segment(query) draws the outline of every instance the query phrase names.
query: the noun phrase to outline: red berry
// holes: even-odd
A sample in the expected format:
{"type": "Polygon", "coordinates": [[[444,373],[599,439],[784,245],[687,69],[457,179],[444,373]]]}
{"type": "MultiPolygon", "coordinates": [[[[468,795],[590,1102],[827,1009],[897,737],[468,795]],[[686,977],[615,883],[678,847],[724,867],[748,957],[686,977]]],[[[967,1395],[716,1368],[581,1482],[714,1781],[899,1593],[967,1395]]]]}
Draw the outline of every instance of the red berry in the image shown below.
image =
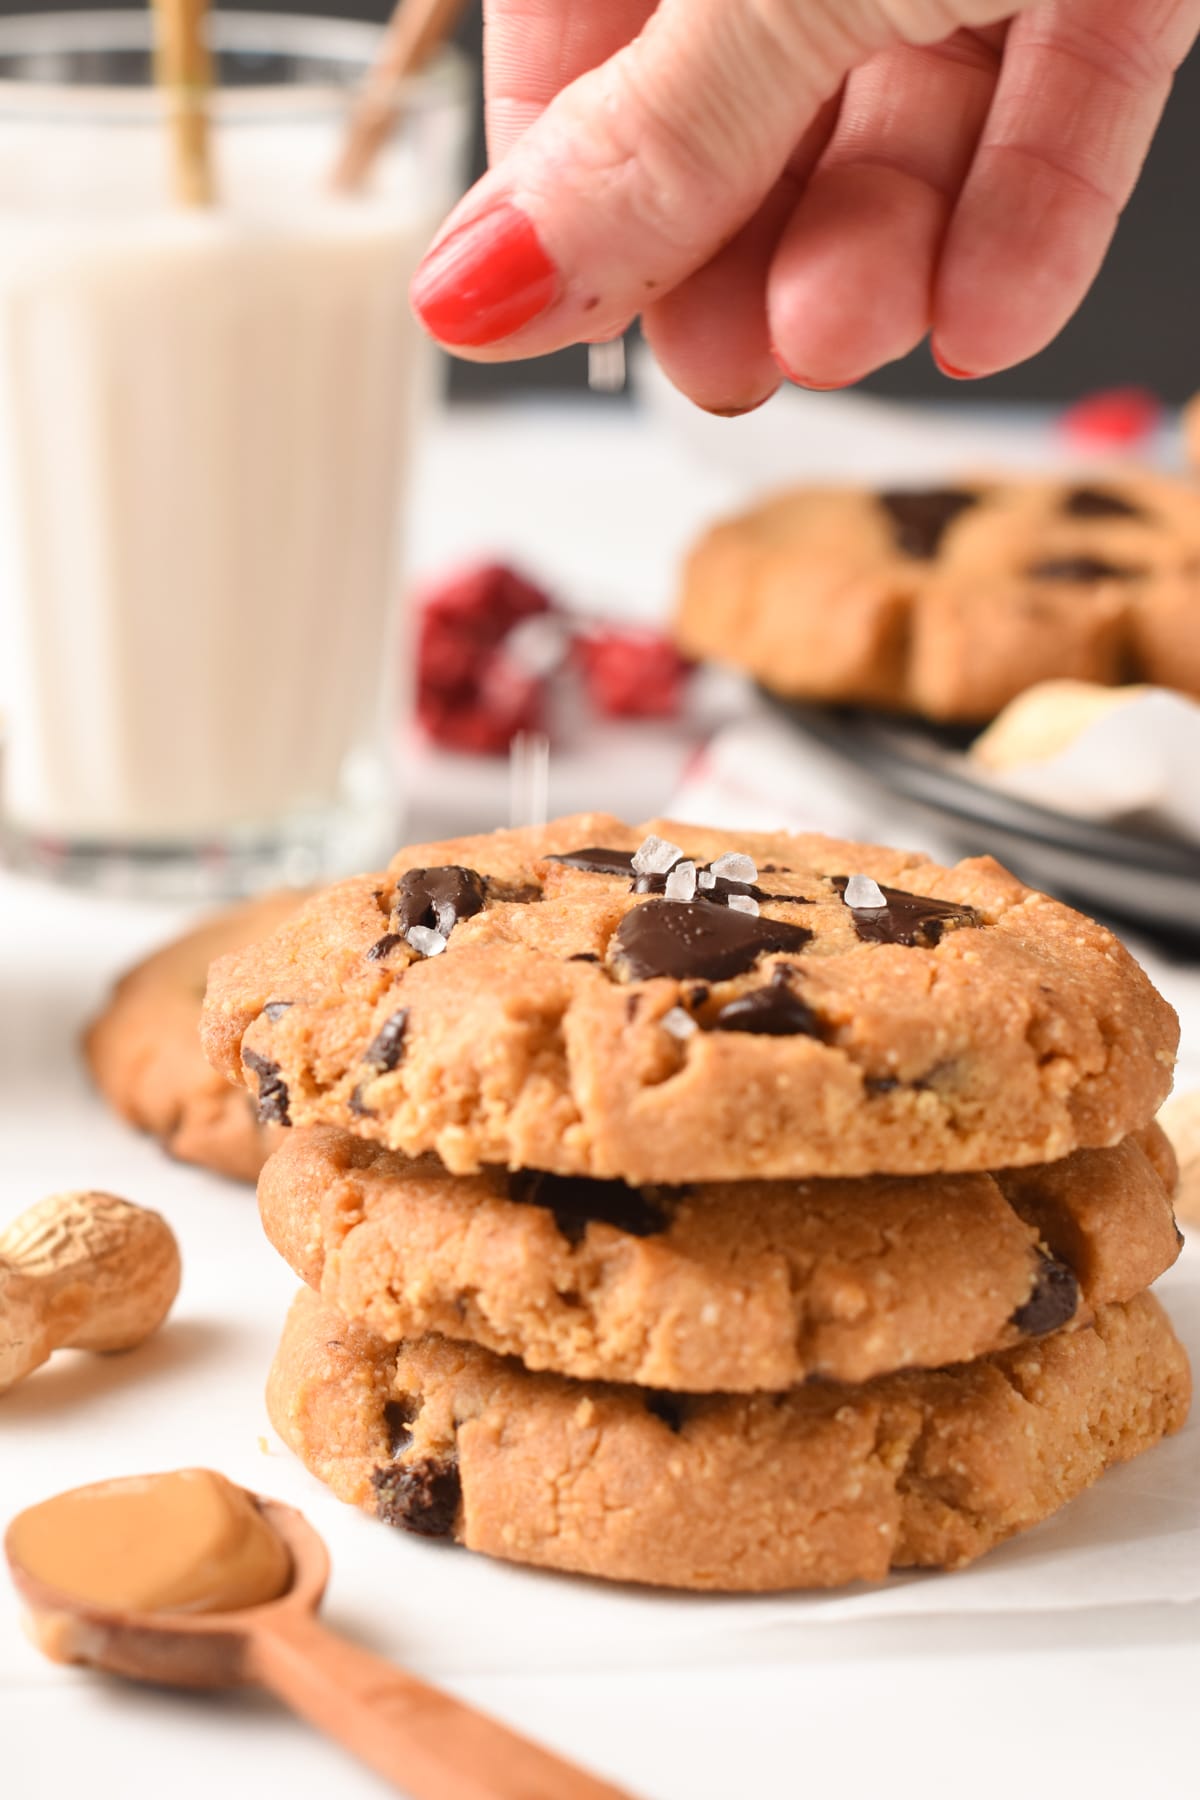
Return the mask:
{"type": "Polygon", "coordinates": [[[502,646],[512,629],[523,620],[553,610],[549,596],[504,565],[493,564],[466,570],[427,589],[418,601],[420,612],[417,649],[417,716],[428,737],[448,747],[480,753],[503,754],[517,731],[540,728],[544,685],[504,656],[502,646]]]}
{"type": "Polygon", "coordinates": [[[602,715],[613,717],[668,718],[678,713],[689,665],[665,636],[647,628],[629,627],[594,631],[576,639],[575,653],[591,703],[602,715]]]}
{"type": "Polygon", "coordinates": [[[1067,409],[1060,419],[1060,429],[1073,444],[1082,449],[1129,447],[1143,441],[1157,429],[1163,413],[1162,403],[1151,391],[1135,386],[1127,386],[1101,391],[1086,397],[1067,409]]]}

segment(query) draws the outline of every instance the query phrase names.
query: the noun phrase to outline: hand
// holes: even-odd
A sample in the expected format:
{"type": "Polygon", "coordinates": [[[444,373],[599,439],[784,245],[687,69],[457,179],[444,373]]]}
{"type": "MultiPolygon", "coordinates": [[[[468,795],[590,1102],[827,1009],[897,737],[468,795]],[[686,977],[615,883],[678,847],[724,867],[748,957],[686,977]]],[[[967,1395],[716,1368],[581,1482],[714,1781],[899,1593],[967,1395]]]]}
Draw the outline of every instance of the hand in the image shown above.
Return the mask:
{"type": "Polygon", "coordinates": [[[679,387],[710,411],[745,412],[771,394],[782,376],[810,387],[847,386],[932,334],[934,355],[948,376],[986,375],[1036,353],[1059,331],[1093,281],[1141,165],[1178,66],[1200,28],[1199,0],[768,0],[485,0],[487,119],[493,167],[453,212],[415,278],[412,303],[433,337],[476,360],[510,360],[619,334],[638,313],[662,366],[679,387]]]}

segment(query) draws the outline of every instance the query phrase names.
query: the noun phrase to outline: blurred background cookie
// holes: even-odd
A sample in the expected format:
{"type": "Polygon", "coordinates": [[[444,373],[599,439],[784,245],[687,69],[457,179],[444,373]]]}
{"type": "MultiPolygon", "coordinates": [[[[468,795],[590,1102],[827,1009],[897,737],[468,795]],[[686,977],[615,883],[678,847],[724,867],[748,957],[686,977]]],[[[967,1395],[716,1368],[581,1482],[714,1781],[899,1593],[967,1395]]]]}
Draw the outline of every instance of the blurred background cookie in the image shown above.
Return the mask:
{"type": "Polygon", "coordinates": [[[110,1106],[132,1125],[158,1138],[170,1155],[238,1180],[253,1181],[267,1156],[280,1140],[281,1127],[259,1122],[255,1103],[245,1091],[231,1085],[208,1065],[198,1041],[198,1024],[210,961],[270,933],[296,910],[302,895],[290,892],[269,895],[219,913],[134,966],[117,983],[106,1005],[85,1032],[81,1049],[97,1087],[110,1106]]]}

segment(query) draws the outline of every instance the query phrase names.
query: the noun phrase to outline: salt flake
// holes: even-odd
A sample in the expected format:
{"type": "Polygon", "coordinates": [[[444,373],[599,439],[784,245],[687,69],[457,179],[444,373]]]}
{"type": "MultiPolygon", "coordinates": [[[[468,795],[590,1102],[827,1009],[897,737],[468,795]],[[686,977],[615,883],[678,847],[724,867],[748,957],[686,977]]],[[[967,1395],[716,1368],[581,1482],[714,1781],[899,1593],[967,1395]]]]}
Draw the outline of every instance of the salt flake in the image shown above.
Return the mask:
{"type": "Polygon", "coordinates": [[[752,896],[733,893],[728,895],[727,905],[730,909],[756,916],[760,913],[758,903],[752,896]]]}
{"type": "Polygon", "coordinates": [[[860,874],[853,874],[847,881],[843,896],[844,903],[852,909],[861,910],[875,910],[887,908],[887,899],[879,886],[871,877],[860,874]]]}
{"type": "Polygon", "coordinates": [[[697,1021],[681,1006],[674,1006],[662,1016],[660,1023],[663,1029],[678,1040],[685,1040],[697,1031],[697,1021]]]}
{"type": "Polygon", "coordinates": [[[651,834],[643,842],[632,858],[632,867],[635,872],[643,875],[666,874],[683,858],[683,852],[679,847],[651,834]]]}
{"type": "Polygon", "coordinates": [[[697,884],[697,872],[694,862],[686,860],[677,864],[667,875],[664,892],[666,900],[686,903],[694,900],[697,884]]]}
{"type": "Polygon", "coordinates": [[[698,885],[701,890],[713,890],[716,886],[717,878],[710,870],[701,870],[698,874],[698,885]]]}
{"type": "Polygon", "coordinates": [[[411,927],[406,935],[406,941],[420,956],[427,958],[435,956],[445,951],[447,947],[447,938],[438,931],[428,926],[415,925],[411,927]]]}
{"type": "Polygon", "coordinates": [[[739,853],[732,852],[724,854],[712,862],[711,869],[715,876],[737,882],[753,883],[757,877],[757,866],[749,856],[739,853]]]}

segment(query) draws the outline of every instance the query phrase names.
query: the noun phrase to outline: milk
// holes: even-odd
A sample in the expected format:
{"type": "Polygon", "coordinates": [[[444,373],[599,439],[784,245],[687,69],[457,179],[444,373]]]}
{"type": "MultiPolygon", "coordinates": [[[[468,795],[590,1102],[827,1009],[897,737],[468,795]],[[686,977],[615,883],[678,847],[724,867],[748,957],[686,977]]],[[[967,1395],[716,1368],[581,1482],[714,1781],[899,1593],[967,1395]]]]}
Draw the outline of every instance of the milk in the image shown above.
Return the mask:
{"type": "Polygon", "coordinates": [[[329,124],[231,121],[217,133],[219,207],[181,212],[169,200],[165,134],[102,123],[67,131],[51,108],[47,118],[0,122],[0,594],[7,624],[3,814],[20,833],[84,844],[199,848],[237,834],[269,835],[293,819],[319,819],[385,781],[392,705],[404,465],[428,379],[427,351],[406,303],[408,280],[447,199],[446,176],[424,180],[410,150],[395,149],[365,199],[338,199],[324,190],[334,137],[329,124]]]}

